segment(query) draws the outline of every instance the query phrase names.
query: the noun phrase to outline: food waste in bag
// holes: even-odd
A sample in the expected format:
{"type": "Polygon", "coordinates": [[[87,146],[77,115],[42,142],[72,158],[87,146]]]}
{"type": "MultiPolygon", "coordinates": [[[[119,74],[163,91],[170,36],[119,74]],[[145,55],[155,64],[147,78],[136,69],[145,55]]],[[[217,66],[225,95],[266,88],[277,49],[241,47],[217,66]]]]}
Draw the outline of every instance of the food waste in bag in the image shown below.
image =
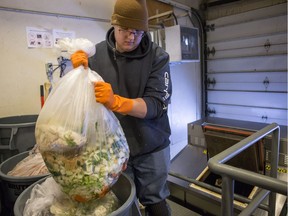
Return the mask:
{"type": "Polygon", "coordinates": [[[115,194],[110,190],[104,197],[97,199],[92,200],[88,202],[82,203],[77,202],[72,200],[68,195],[62,192],[60,187],[55,181],[52,177],[47,177],[44,182],[37,184],[32,188],[29,199],[26,202],[23,213],[24,216],[41,216],[45,215],[64,216],[84,216],[88,215],[93,216],[104,216],[108,215],[119,208],[119,201],[115,194]]]}
{"type": "MultiPolygon", "coordinates": [[[[101,104],[96,102],[94,91],[94,83],[103,80],[97,73],[89,68],[85,69],[82,65],[69,72],[54,85],[37,119],[35,131],[36,141],[42,156],[48,169],[57,183],[61,186],[62,190],[74,200],[80,202],[85,202],[102,197],[106,194],[117,180],[122,171],[125,169],[129,156],[129,148],[124,133],[120,124],[114,113],[101,104]]],[[[83,50],[88,56],[92,56],[95,52],[95,47],[89,40],[81,39],[63,39],[58,42],[60,48],[65,51],[67,56],[78,50],[83,50]]]]}

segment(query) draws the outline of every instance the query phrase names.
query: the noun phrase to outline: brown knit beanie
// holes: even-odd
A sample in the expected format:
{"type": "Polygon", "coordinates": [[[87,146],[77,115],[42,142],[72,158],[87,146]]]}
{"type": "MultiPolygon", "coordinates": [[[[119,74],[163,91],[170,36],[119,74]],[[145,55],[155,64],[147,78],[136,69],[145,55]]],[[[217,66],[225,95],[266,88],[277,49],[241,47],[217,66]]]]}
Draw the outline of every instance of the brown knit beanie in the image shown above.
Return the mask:
{"type": "Polygon", "coordinates": [[[125,27],[138,30],[148,31],[148,13],[146,4],[146,0],[117,0],[114,7],[114,13],[112,14],[111,23],[113,25],[118,25],[122,27],[125,27]]]}

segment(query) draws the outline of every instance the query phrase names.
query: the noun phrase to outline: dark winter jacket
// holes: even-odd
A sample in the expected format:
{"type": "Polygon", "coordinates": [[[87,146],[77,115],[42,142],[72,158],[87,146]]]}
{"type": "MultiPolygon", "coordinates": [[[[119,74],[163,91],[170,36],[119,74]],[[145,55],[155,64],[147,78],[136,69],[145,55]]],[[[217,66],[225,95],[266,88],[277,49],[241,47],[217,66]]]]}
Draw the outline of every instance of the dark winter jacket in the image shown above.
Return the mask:
{"type": "Polygon", "coordinates": [[[138,48],[131,52],[123,53],[118,52],[115,47],[114,28],[111,28],[107,33],[106,40],[96,45],[96,54],[89,59],[89,67],[101,75],[105,82],[110,83],[115,94],[132,99],[139,98],[143,98],[147,105],[147,113],[144,119],[137,118],[127,115],[122,115],[115,113],[124,131],[130,150],[131,157],[161,150],[170,144],[169,138],[171,133],[167,111],[171,96],[172,91],[169,62],[169,55],[161,48],[156,44],[151,42],[150,33],[145,33],[138,48]]]}

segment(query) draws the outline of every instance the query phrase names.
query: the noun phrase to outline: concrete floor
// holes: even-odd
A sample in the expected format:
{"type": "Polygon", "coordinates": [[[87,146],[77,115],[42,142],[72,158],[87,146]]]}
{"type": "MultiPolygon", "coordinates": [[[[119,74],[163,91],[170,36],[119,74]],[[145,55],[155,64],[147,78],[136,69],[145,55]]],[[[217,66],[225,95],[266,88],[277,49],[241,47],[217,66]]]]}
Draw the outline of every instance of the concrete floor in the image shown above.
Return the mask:
{"type": "MultiPolygon", "coordinates": [[[[174,202],[170,200],[167,200],[167,202],[169,205],[171,209],[171,216],[201,216],[201,215],[194,212],[174,202]]],[[[142,216],[145,216],[145,211],[142,207],[141,209],[141,212],[142,216]]]]}
{"type": "Polygon", "coordinates": [[[179,215],[184,216],[201,216],[201,215],[194,212],[174,202],[169,200],[166,201],[169,203],[169,204],[171,208],[172,212],[171,216],[181,216],[179,215]]]}

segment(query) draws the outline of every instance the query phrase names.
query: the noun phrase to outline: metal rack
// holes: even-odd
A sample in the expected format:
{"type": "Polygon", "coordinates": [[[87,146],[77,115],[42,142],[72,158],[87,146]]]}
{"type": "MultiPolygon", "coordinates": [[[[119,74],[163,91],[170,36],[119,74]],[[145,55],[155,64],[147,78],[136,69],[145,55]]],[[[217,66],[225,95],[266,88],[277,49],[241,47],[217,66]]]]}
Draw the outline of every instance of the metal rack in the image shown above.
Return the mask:
{"type": "Polygon", "coordinates": [[[250,212],[254,211],[252,215],[282,215],[286,211],[287,193],[284,189],[287,187],[287,165],[282,163],[280,159],[282,154],[287,155],[287,127],[274,124],[270,125],[266,124],[243,121],[232,121],[228,119],[215,118],[209,117],[188,124],[188,145],[172,160],[168,180],[171,195],[169,199],[189,209],[202,215],[235,215],[251,215],[250,212]],[[260,150],[258,155],[253,154],[255,160],[261,159],[259,163],[259,169],[247,169],[246,162],[243,166],[244,161],[249,163],[250,159],[239,159],[240,154],[245,155],[248,149],[254,148],[259,144],[264,144],[264,152],[260,150]],[[219,163],[218,154],[222,157],[220,162],[225,159],[225,152],[227,157],[225,166],[225,171],[221,170],[214,171],[209,166],[211,159],[216,157],[219,163]],[[223,129],[228,129],[221,135],[214,133],[217,141],[206,140],[207,125],[223,129]],[[231,144],[226,150],[222,149],[220,153],[212,154],[208,147],[212,145],[223,145],[224,143],[231,144]],[[215,184],[207,179],[211,178],[210,174],[215,175],[222,180],[222,187],[215,184]],[[240,169],[240,177],[236,175],[236,180],[233,171],[236,170],[232,161],[237,158],[241,164],[234,165],[240,169]],[[255,185],[245,179],[250,178],[252,172],[259,179],[265,179],[257,181],[255,185]],[[231,131],[241,131],[246,133],[241,137],[235,136],[231,137],[231,131]],[[262,156],[269,151],[272,158],[268,160],[262,156]],[[246,192],[239,192],[239,183],[243,184],[240,189],[246,192]],[[276,214],[271,213],[275,211],[272,203],[276,204],[276,214]],[[277,137],[271,133],[270,128],[275,134],[279,130],[277,137]],[[229,202],[223,197],[229,195],[229,202]],[[244,181],[242,178],[242,172],[244,172],[244,181]],[[222,201],[227,205],[222,207],[222,201]],[[228,180],[228,193],[226,184],[228,180]],[[205,173],[208,168],[209,174],[205,173]],[[283,168],[286,172],[281,172],[283,168]],[[276,162],[276,172],[275,169],[275,160],[276,162]],[[234,139],[235,143],[231,143],[234,139]],[[247,197],[246,191],[249,193],[247,197]],[[278,146],[275,150],[275,145],[278,146]],[[266,168],[269,164],[269,169],[266,168]]]}
{"type": "Polygon", "coordinates": [[[257,186],[263,188],[263,189],[250,203],[239,215],[249,215],[253,213],[266,197],[269,195],[269,205],[267,205],[269,215],[275,215],[276,197],[276,193],[280,193],[287,196],[287,182],[277,179],[277,170],[279,154],[280,138],[280,127],[274,123],[255,133],[243,140],[220,153],[209,160],[208,163],[209,168],[214,172],[221,175],[223,180],[222,191],[221,214],[227,216],[233,215],[234,185],[234,181],[236,180],[257,186]],[[272,156],[270,176],[266,176],[224,164],[226,162],[240,153],[249,147],[257,143],[257,141],[264,137],[272,132],[272,156]]]}

